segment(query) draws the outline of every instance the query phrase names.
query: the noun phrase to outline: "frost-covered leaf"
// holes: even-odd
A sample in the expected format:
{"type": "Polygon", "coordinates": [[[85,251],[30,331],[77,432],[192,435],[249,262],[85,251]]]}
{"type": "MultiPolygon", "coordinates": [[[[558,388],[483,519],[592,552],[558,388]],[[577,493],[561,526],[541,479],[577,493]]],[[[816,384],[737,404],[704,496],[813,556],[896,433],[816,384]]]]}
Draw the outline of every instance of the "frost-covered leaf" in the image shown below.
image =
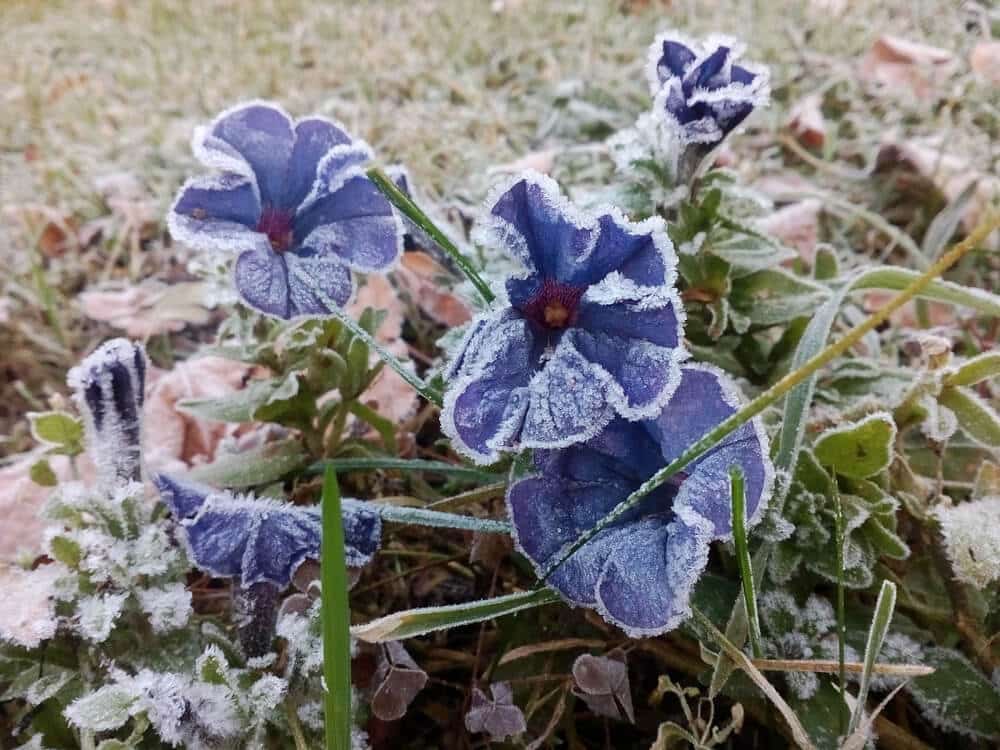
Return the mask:
{"type": "Polygon", "coordinates": [[[635,720],[631,694],[627,666],[621,658],[598,657],[588,654],[582,654],[575,660],[572,670],[575,683],[574,694],[583,699],[590,709],[596,714],[618,720],[627,720],[633,724],[635,720]]]}
{"type": "Polygon", "coordinates": [[[66,570],[60,565],[43,565],[31,571],[11,567],[0,571],[0,588],[3,592],[4,606],[0,607],[0,640],[28,648],[36,648],[43,641],[51,638],[56,634],[55,597],[57,583],[66,570]]]}
{"type": "Polygon", "coordinates": [[[76,727],[93,731],[104,731],[116,729],[124,725],[129,719],[140,696],[138,688],[132,683],[108,685],[78,699],[68,706],[65,711],[66,718],[76,727]]]}
{"type": "Polygon", "coordinates": [[[825,466],[833,466],[838,473],[849,477],[861,479],[871,476],[887,468],[891,459],[892,446],[896,433],[895,425],[888,413],[878,413],[869,416],[860,421],[825,431],[817,440],[814,447],[816,458],[825,466]]]}
{"type": "Polygon", "coordinates": [[[487,697],[485,693],[477,687],[473,691],[471,707],[465,718],[466,729],[472,733],[487,732],[493,741],[500,742],[509,737],[515,737],[525,732],[527,728],[525,718],[520,708],[513,703],[513,692],[509,684],[501,682],[490,685],[492,699],[487,697]]]}
{"type": "Polygon", "coordinates": [[[105,594],[89,596],[80,600],[77,611],[77,628],[84,638],[94,643],[101,643],[107,640],[116,621],[120,615],[128,596],[127,592],[116,594],[105,594]]]}
{"type": "Polygon", "coordinates": [[[746,316],[754,325],[769,326],[786,322],[812,313],[826,301],[830,294],[826,288],[809,280],[778,269],[767,269],[734,280],[730,302],[735,310],[746,316]]]}
{"type": "Polygon", "coordinates": [[[428,677],[407,652],[399,641],[392,641],[380,646],[378,650],[378,665],[373,681],[374,688],[371,700],[372,713],[384,721],[392,721],[402,718],[415,697],[426,684],[428,677]]]}
{"type": "Polygon", "coordinates": [[[199,466],[192,470],[191,475],[192,479],[214,485],[236,488],[244,488],[271,483],[304,466],[309,457],[299,440],[289,439],[264,444],[256,448],[234,455],[223,455],[210,464],[199,466]]]}
{"type": "Polygon", "coordinates": [[[961,581],[981,588],[1000,578],[1000,497],[990,497],[949,507],[943,506],[936,510],[936,516],[940,524],[946,553],[950,559],[955,576],[961,581]]]}
{"type": "Polygon", "coordinates": [[[298,393],[298,378],[294,373],[287,376],[251,381],[246,388],[214,398],[192,399],[181,400],[176,404],[180,410],[204,419],[226,422],[249,422],[255,419],[255,412],[263,406],[292,398],[298,393]]]}
{"type": "Polygon", "coordinates": [[[67,413],[58,411],[32,412],[27,415],[32,436],[39,443],[57,449],[61,453],[68,455],[77,455],[83,451],[83,425],[80,420],[67,413]]]}
{"type": "Polygon", "coordinates": [[[147,614],[154,633],[162,633],[181,628],[187,623],[192,613],[192,596],[183,583],[177,583],[161,587],[143,589],[138,592],[138,596],[141,608],[147,614]]]}
{"type": "Polygon", "coordinates": [[[971,438],[982,445],[992,448],[1000,448],[1000,415],[985,401],[968,388],[945,387],[939,395],[939,402],[953,412],[963,431],[971,438]]]}
{"type": "Polygon", "coordinates": [[[951,649],[932,647],[925,650],[924,663],[936,669],[933,674],[917,678],[910,685],[908,689],[925,717],[941,728],[971,737],[995,739],[1000,736],[1000,694],[987,678],[963,655],[951,649]]]}

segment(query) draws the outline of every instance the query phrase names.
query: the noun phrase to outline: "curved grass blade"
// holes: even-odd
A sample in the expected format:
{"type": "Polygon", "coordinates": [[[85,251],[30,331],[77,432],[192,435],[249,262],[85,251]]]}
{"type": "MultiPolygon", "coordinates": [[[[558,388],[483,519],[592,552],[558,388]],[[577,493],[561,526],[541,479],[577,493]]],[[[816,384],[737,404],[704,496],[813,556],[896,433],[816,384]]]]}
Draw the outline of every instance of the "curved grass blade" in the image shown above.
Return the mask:
{"type": "Polygon", "coordinates": [[[743,597],[744,609],[748,622],[751,646],[754,657],[758,659],[762,658],[761,637],[752,565],[748,545],[745,512],[745,478],[739,466],[733,466],[730,470],[734,543],[741,576],[741,586],[743,597]]]}
{"type": "Polygon", "coordinates": [[[354,471],[366,471],[383,469],[392,470],[429,472],[467,477],[487,481],[496,481],[505,477],[505,475],[470,466],[423,459],[404,459],[388,457],[328,459],[316,462],[309,467],[307,473],[318,474],[324,472],[327,467],[333,467],[337,472],[354,471]]]}
{"type": "Polygon", "coordinates": [[[896,601],[896,585],[889,581],[883,581],[877,602],[867,640],[863,663],[864,665],[857,700],[848,729],[848,735],[852,735],[857,729],[863,716],[875,663],[890,625],[896,601]]]}
{"type": "Polygon", "coordinates": [[[350,633],[360,640],[371,643],[378,643],[393,640],[400,640],[436,631],[475,623],[558,601],[558,595],[550,589],[541,588],[469,603],[436,607],[418,608],[392,614],[353,628],[350,633]]]}
{"type": "Polygon", "coordinates": [[[374,511],[385,521],[403,524],[440,528],[447,528],[476,531],[486,533],[494,533],[507,534],[511,533],[511,526],[508,522],[424,509],[418,507],[400,506],[374,502],[345,501],[345,505],[354,505],[365,510],[374,511]]]}

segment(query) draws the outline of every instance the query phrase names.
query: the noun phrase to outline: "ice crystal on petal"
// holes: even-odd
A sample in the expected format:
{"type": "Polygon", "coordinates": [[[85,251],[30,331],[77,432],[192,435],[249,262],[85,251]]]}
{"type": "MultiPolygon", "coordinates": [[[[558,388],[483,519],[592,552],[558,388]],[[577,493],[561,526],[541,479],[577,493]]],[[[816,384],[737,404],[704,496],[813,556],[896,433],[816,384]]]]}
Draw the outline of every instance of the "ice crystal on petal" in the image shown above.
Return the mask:
{"type": "Polygon", "coordinates": [[[223,112],[208,127],[197,130],[192,147],[201,162],[219,173],[192,178],[181,188],[168,215],[168,225],[174,238],[203,250],[236,253],[235,284],[242,301],[266,315],[287,319],[302,316],[323,316],[346,304],[353,292],[352,269],[364,272],[388,271],[402,252],[403,228],[391,205],[364,173],[362,165],[373,156],[367,144],[349,135],[339,124],[316,116],[294,121],[275,104],[252,101],[223,112]]]}
{"type": "Polygon", "coordinates": [[[70,371],[67,379],[85,420],[89,447],[101,481],[108,486],[139,479],[141,458],[141,416],[144,399],[146,356],[142,347],[120,337],[105,343],[70,371]]]}
{"type": "MultiPolygon", "coordinates": [[[[319,508],[295,506],[278,500],[235,495],[158,474],[154,479],[163,499],[183,529],[191,559],[198,567],[214,576],[239,579],[244,590],[263,581],[281,587],[287,586],[300,565],[307,559],[318,559],[321,543],[321,518],[319,508]]],[[[381,518],[361,502],[345,498],[343,506],[346,563],[351,567],[359,567],[367,563],[377,550],[381,535],[381,518]]]]}
{"type": "Polygon", "coordinates": [[[593,437],[617,415],[636,420],[653,416],[666,402],[679,380],[679,365],[685,356],[682,345],[683,308],[674,288],[676,258],[661,221],[655,218],[635,225],[614,208],[585,213],[573,206],[550,178],[528,172],[492,194],[487,215],[476,231],[479,241],[514,258],[523,268],[506,279],[504,301],[474,319],[452,357],[441,425],[458,449],[477,462],[494,462],[503,451],[515,451],[525,447],[558,448],[593,437]]]}
{"type": "Polygon", "coordinates": [[[1000,497],[989,497],[949,507],[937,508],[936,515],[940,523],[946,551],[957,579],[965,583],[981,588],[1000,578],[1000,497]]]}
{"type": "MultiPolygon", "coordinates": [[[[641,503],[580,548],[548,577],[548,582],[568,602],[597,609],[608,620],[634,636],[658,634],[677,627],[688,615],[690,594],[707,563],[710,541],[732,538],[729,468],[738,464],[744,472],[749,526],[758,522],[772,490],[775,476],[762,423],[756,420],[746,423],[697,461],[650,493],[641,503]]],[[[514,525],[516,544],[540,573],[582,534],[588,531],[641,484],[711,428],[735,412],[741,403],[737,390],[720,371],[706,365],[686,364],[681,369],[681,380],[667,404],[653,418],[632,422],[617,418],[591,439],[561,450],[537,450],[534,455],[534,472],[510,484],[506,502],[514,525]]]]}

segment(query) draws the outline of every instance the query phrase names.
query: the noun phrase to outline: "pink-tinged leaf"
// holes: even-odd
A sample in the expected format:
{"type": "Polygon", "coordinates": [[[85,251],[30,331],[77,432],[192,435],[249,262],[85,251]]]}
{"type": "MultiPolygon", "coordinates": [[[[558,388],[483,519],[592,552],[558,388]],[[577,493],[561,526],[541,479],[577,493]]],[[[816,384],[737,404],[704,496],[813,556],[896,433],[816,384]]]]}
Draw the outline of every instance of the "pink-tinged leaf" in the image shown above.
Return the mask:
{"type": "Polygon", "coordinates": [[[804,145],[810,148],[820,148],[825,144],[827,129],[825,119],[822,112],[822,97],[816,93],[805,97],[797,102],[790,111],[787,125],[794,136],[804,145]]]}
{"type": "Polygon", "coordinates": [[[757,227],[762,231],[780,240],[786,245],[797,250],[800,256],[808,263],[814,263],[819,234],[819,218],[822,207],[821,201],[814,199],[807,199],[779,209],[757,223],[757,227]]]}
{"type": "Polygon", "coordinates": [[[221,398],[242,389],[254,372],[253,368],[219,357],[209,356],[196,358],[179,363],[171,371],[151,370],[148,377],[149,383],[144,411],[145,459],[148,468],[164,472],[183,471],[192,466],[212,462],[223,439],[244,440],[263,429],[256,425],[215,422],[198,418],[179,409],[178,403],[185,400],[221,398]]]}
{"type": "Polygon", "coordinates": [[[974,72],[996,86],[1000,86],[1000,41],[982,41],[977,43],[970,54],[969,63],[974,72]]]}
{"type": "Polygon", "coordinates": [[[180,331],[189,324],[202,325],[209,320],[209,312],[202,304],[204,284],[198,283],[182,283],[170,286],[154,280],[150,280],[136,286],[89,290],[79,296],[84,314],[92,320],[104,322],[123,330],[130,338],[145,339],[158,334],[180,331]]]}
{"type": "Polygon", "coordinates": [[[378,665],[372,683],[374,687],[371,702],[372,711],[376,717],[384,721],[392,721],[402,718],[415,697],[426,684],[428,676],[415,662],[399,641],[392,641],[379,645],[378,654],[378,665]]]}
{"type": "Polygon", "coordinates": [[[449,284],[452,280],[448,272],[435,260],[425,252],[415,251],[404,254],[395,275],[401,286],[424,313],[439,324],[450,327],[455,327],[465,324],[471,317],[471,310],[467,302],[450,291],[449,284]]]}
{"type": "Polygon", "coordinates": [[[508,737],[514,737],[525,732],[527,727],[524,715],[520,708],[513,703],[513,693],[509,683],[493,683],[490,687],[492,698],[488,698],[484,692],[476,687],[473,692],[471,707],[465,718],[465,724],[468,731],[472,733],[487,732],[493,741],[502,741],[508,737]]]}
{"type": "Polygon", "coordinates": [[[627,720],[634,723],[634,714],[627,667],[622,658],[598,657],[588,654],[583,654],[575,660],[572,670],[575,682],[574,694],[583,699],[590,709],[596,714],[618,720],[627,720]]]}
{"type": "Polygon", "coordinates": [[[862,80],[900,96],[915,96],[927,99],[933,95],[935,87],[942,82],[953,69],[954,56],[951,51],[890,35],[881,35],[861,62],[859,74],[862,80]]]}

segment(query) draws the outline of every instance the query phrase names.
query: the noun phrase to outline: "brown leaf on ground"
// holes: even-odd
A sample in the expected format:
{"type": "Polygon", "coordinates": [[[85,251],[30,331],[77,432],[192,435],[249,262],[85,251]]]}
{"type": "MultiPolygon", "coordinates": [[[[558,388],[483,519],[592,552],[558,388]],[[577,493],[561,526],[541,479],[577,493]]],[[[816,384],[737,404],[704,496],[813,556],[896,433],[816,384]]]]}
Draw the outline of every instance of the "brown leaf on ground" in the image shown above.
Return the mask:
{"type": "Polygon", "coordinates": [[[912,94],[920,98],[929,98],[936,87],[953,69],[954,55],[948,50],[890,35],[881,35],[861,61],[859,73],[862,80],[870,84],[908,95],[912,94]]]}
{"type": "Polygon", "coordinates": [[[179,363],[171,371],[150,370],[144,414],[145,462],[148,467],[163,471],[183,471],[191,466],[212,461],[222,440],[257,431],[257,426],[231,424],[200,419],[178,409],[178,402],[187,399],[219,398],[240,390],[253,373],[253,367],[219,357],[208,356],[192,359],[179,363]]]}
{"type": "MultiPolygon", "coordinates": [[[[962,226],[967,232],[974,228],[986,209],[1000,197],[1000,178],[991,173],[985,173],[977,169],[971,160],[946,151],[940,139],[922,139],[900,140],[891,136],[883,141],[876,159],[880,169],[891,165],[903,164],[933,183],[948,201],[954,200],[973,182],[977,183],[974,195],[963,215],[962,226]]],[[[997,233],[993,234],[995,244],[997,233]]]]}
{"type": "Polygon", "coordinates": [[[78,233],[79,223],[74,216],[59,211],[52,207],[39,204],[8,205],[3,211],[5,218],[18,226],[26,242],[36,245],[44,257],[53,258],[64,256],[67,252],[79,250],[80,246],[78,233]]]}
{"type": "Polygon", "coordinates": [[[378,665],[373,681],[374,688],[371,699],[371,706],[373,714],[383,721],[396,721],[404,716],[410,704],[427,683],[428,674],[418,666],[400,642],[392,641],[378,646],[378,665]]]}
{"type": "Polygon", "coordinates": [[[588,654],[581,654],[575,661],[572,669],[575,685],[573,692],[577,697],[582,698],[589,708],[596,714],[618,720],[635,721],[627,666],[620,654],[613,657],[599,657],[588,654]]]}
{"type": "Polygon", "coordinates": [[[781,241],[786,245],[797,250],[802,258],[811,265],[814,261],[819,235],[819,217],[823,206],[818,199],[807,199],[787,206],[775,211],[767,217],[757,222],[757,228],[781,241]]]}
{"type": "Polygon", "coordinates": [[[427,253],[418,251],[404,253],[402,261],[394,273],[400,284],[419,308],[437,323],[449,327],[456,327],[465,323],[472,317],[470,306],[461,298],[448,289],[449,273],[427,253]]]}
{"type": "Polygon", "coordinates": [[[973,72],[991,82],[995,85],[1000,86],[1000,41],[990,41],[977,42],[970,55],[969,61],[973,72]]]}
{"type": "MultiPolygon", "coordinates": [[[[368,277],[365,285],[358,292],[354,300],[348,308],[350,314],[357,317],[367,308],[386,311],[387,315],[374,335],[396,358],[408,359],[408,346],[401,338],[404,315],[404,307],[395,290],[384,276],[373,275],[368,277]]],[[[418,400],[417,394],[398,374],[386,366],[363,395],[361,400],[396,425],[409,417],[416,411],[418,400]]],[[[373,364],[379,361],[378,354],[372,353],[371,360],[373,364]]],[[[374,430],[368,430],[369,437],[374,437],[374,430]]]]}
{"type": "Polygon", "coordinates": [[[822,112],[822,97],[816,93],[799,100],[790,110],[787,126],[794,136],[804,145],[810,148],[821,148],[825,142],[827,129],[825,119],[822,112]]]}
{"type": "Polygon", "coordinates": [[[80,294],[80,301],[84,314],[92,320],[106,322],[124,331],[130,338],[145,339],[163,333],[180,331],[189,324],[202,325],[208,321],[210,312],[202,305],[204,282],[186,282],[169,286],[155,280],[147,280],[136,286],[114,287],[106,289],[89,290],[80,294]]]}

